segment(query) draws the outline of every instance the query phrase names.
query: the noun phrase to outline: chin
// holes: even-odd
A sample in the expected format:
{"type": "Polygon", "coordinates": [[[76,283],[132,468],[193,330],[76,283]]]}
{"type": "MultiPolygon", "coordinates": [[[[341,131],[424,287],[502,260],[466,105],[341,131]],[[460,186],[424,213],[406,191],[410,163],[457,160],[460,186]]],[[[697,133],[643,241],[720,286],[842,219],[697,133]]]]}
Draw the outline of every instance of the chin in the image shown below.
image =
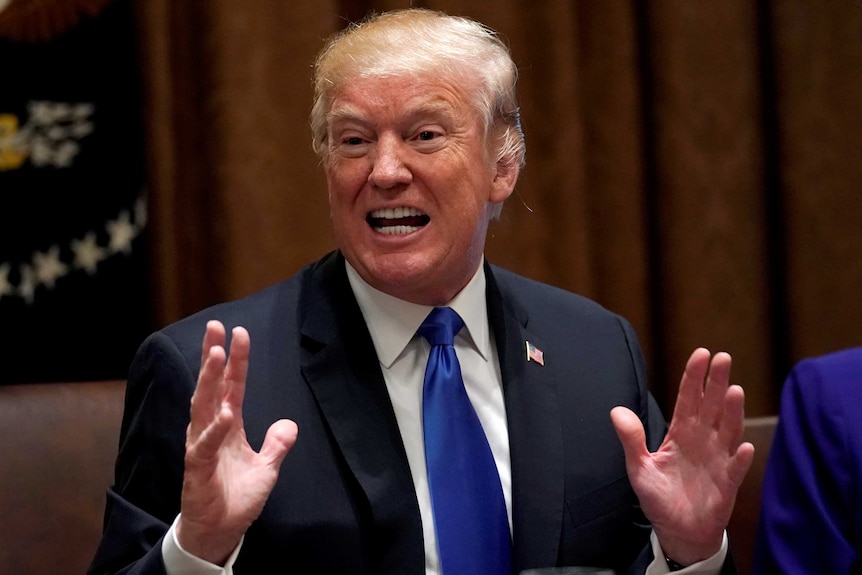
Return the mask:
{"type": "Polygon", "coordinates": [[[386,256],[379,256],[361,267],[363,277],[369,284],[381,291],[405,300],[404,295],[426,290],[425,286],[432,284],[435,278],[439,278],[439,266],[428,264],[420,264],[409,258],[386,256]]]}
{"type": "Polygon", "coordinates": [[[393,261],[388,262],[382,265],[379,261],[366,268],[377,285],[390,286],[397,288],[406,288],[421,283],[426,274],[423,269],[410,265],[405,262],[400,263],[393,261]]]}

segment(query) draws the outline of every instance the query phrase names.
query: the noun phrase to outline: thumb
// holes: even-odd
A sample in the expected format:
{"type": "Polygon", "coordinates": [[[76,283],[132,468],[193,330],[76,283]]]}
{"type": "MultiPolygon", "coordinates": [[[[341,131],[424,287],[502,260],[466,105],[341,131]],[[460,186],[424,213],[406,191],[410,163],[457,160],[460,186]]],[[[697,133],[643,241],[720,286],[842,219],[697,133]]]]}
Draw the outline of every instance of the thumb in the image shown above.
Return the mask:
{"type": "Polygon", "coordinates": [[[648,455],[644,428],[642,423],[635,413],[626,407],[618,406],[612,409],[610,413],[611,420],[624,451],[626,460],[628,466],[635,464],[638,460],[648,455]]]}
{"type": "Polygon", "coordinates": [[[287,419],[281,419],[272,424],[268,430],[260,451],[260,455],[264,457],[274,468],[279,468],[286,455],[296,442],[298,434],[298,427],[294,421],[287,419]]]}
{"type": "Polygon", "coordinates": [[[737,449],[736,453],[731,459],[728,469],[728,475],[737,487],[741,485],[745,477],[753,462],[755,449],[753,444],[749,442],[743,442],[737,449]]]}

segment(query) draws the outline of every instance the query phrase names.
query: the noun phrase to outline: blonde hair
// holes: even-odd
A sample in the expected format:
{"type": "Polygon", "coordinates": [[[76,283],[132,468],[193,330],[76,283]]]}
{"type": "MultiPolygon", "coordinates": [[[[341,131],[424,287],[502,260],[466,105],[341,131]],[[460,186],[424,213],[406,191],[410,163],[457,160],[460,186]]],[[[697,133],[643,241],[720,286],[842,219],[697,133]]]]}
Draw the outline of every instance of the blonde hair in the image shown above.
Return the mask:
{"type": "Polygon", "coordinates": [[[517,69],[506,46],[494,31],[476,21],[425,9],[406,9],[371,15],[359,23],[352,24],[332,37],[317,57],[314,67],[314,101],[310,117],[315,152],[325,162],[329,156],[328,114],[335,95],[344,83],[358,77],[378,77],[407,74],[435,73],[454,81],[470,78],[478,79],[480,87],[472,104],[485,120],[486,139],[496,126],[504,127],[501,145],[496,158],[497,162],[519,168],[524,165],[525,145],[516,93],[517,69]]]}

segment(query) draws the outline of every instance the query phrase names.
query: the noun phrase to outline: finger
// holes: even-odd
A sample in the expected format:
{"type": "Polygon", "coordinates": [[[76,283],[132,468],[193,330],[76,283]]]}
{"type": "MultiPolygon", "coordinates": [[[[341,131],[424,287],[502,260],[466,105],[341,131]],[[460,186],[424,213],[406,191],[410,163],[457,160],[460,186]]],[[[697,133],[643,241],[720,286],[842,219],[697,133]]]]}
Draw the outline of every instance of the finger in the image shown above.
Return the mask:
{"type": "Polygon", "coordinates": [[[645,438],[645,432],[642,423],[635,413],[626,407],[618,406],[612,409],[610,414],[613,425],[624,450],[627,468],[630,472],[640,467],[643,459],[649,456],[645,438]]]}
{"type": "Polygon", "coordinates": [[[724,415],[720,424],[719,431],[719,441],[726,445],[728,453],[732,455],[736,450],[742,440],[744,432],[744,391],[742,387],[737,385],[731,385],[727,390],[724,402],[724,415]]]}
{"type": "Polygon", "coordinates": [[[220,321],[214,320],[207,321],[204,338],[202,342],[202,364],[207,356],[210,348],[216,345],[224,346],[225,340],[225,330],[224,326],[220,321]]]}
{"type": "Polygon", "coordinates": [[[731,481],[737,486],[741,485],[753,461],[755,448],[753,444],[749,442],[743,442],[738,448],[735,454],[731,459],[728,465],[727,473],[731,481]]]}
{"type": "Polygon", "coordinates": [[[244,397],[250,350],[250,336],[245,328],[238,326],[233,328],[229,355],[225,375],[225,400],[233,406],[237,413],[241,415],[241,411],[244,397]]]}
{"type": "Polygon", "coordinates": [[[718,352],[712,359],[709,365],[709,370],[703,394],[703,403],[701,409],[701,420],[707,425],[718,427],[725,412],[725,400],[729,384],[731,368],[731,356],[724,352],[718,352]]]}
{"type": "Polygon", "coordinates": [[[704,380],[707,374],[711,354],[706,348],[697,348],[692,353],[687,363],[681,379],[673,414],[672,423],[684,419],[694,418],[698,416],[702,400],[704,380]]]}
{"type": "Polygon", "coordinates": [[[268,430],[259,454],[274,468],[278,469],[287,454],[296,442],[298,434],[298,427],[294,421],[286,419],[282,419],[272,424],[268,430]]]}
{"type": "Polygon", "coordinates": [[[209,424],[194,441],[188,443],[186,451],[186,459],[187,463],[208,465],[216,463],[218,454],[234,422],[235,415],[229,404],[224,404],[218,413],[209,424]]]}
{"type": "Polygon", "coordinates": [[[207,323],[202,345],[202,353],[201,370],[199,374],[197,386],[201,391],[198,400],[202,410],[209,410],[212,418],[218,412],[223,395],[222,381],[225,358],[225,326],[219,321],[210,319],[207,323]],[[211,352],[219,347],[218,355],[214,360],[213,364],[207,365],[211,352]]]}
{"type": "Polygon", "coordinates": [[[201,367],[196,387],[191,399],[190,412],[190,435],[194,438],[204,431],[207,427],[217,416],[221,408],[221,398],[223,394],[223,376],[225,360],[225,353],[223,347],[215,345],[210,347],[201,367]]]}

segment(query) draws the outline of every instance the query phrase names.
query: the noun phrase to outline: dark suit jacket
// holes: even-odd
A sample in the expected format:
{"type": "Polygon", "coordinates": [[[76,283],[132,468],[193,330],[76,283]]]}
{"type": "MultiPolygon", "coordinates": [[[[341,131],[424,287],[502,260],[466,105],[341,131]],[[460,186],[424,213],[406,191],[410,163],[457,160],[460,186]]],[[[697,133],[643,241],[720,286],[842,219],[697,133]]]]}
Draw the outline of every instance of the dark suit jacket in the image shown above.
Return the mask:
{"type": "MultiPolygon", "coordinates": [[[[235,567],[236,574],[269,572],[276,565],[281,573],[424,574],[422,525],[407,460],[372,341],[348,283],[342,255],[333,253],[287,280],[244,299],[212,307],[153,334],[142,345],[131,367],[114,486],[109,492],[104,537],[91,568],[91,573],[163,573],[159,541],[179,510],[188,408],[199,368],[201,342],[207,320],[217,318],[227,326],[244,325],[252,341],[244,415],[248,440],[257,450],[269,425],[280,417],[296,420],[299,439],[285,460],[278,481],[260,518],[249,529],[235,567]]],[[[622,450],[608,414],[615,405],[629,406],[647,424],[650,449],[657,448],[666,426],[646,387],[644,364],[636,338],[628,322],[586,299],[486,264],[488,312],[500,358],[509,431],[513,489],[513,572],[530,567],[579,564],[613,567],[619,573],[642,572],[652,555],[648,547],[649,530],[627,478],[622,450]],[[544,366],[526,360],[525,339],[544,351],[544,366]]]]}
{"type": "Polygon", "coordinates": [[[862,572],[862,346],[801,361],[790,373],[783,387],[779,420],[766,468],[762,495],[758,542],[755,555],[754,574],[817,574],[844,575],[862,572]]]}

